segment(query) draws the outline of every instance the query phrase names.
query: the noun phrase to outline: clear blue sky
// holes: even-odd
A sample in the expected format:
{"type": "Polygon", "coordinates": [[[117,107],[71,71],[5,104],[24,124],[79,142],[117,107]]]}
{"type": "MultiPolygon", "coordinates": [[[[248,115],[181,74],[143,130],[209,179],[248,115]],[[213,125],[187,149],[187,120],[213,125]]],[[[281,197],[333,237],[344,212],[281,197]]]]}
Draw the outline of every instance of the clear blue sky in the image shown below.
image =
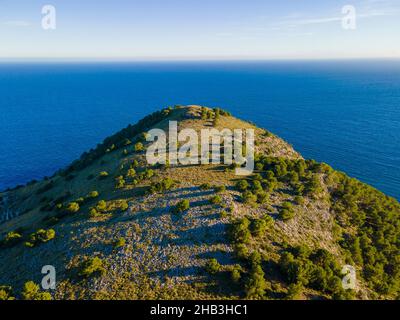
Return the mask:
{"type": "Polygon", "coordinates": [[[0,58],[72,58],[123,59],[288,59],[400,57],[400,0],[193,0],[0,0],[0,58]],[[57,30],[46,31],[41,28],[41,7],[46,4],[54,5],[57,10],[57,30]],[[357,11],[357,29],[345,30],[341,27],[342,5],[353,5],[357,11]]]}

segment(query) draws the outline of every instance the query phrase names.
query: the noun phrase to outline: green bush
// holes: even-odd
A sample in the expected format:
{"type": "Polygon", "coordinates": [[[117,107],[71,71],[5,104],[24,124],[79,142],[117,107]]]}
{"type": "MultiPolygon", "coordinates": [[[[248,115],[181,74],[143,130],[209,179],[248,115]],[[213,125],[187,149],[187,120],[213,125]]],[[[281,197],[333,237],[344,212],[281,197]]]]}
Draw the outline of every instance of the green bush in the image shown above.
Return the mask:
{"type": "Polygon", "coordinates": [[[293,218],[295,214],[292,204],[290,202],[286,202],[282,204],[282,208],[279,213],[280,217],[283,221],[285,221],[289,220],[293,218]]]}
{"type": "Polygon", "coordinates": [[[305,190],[306,194],[313,196],[317,195],[322,192],[322,189],[319,177],[317,174],[313,174],[312,176],[305,185],[305,190]]]}
{"type": "Polygon", "coordinates": [[[108,172],[106,171],[102,171],[99,173],[99,177],[102,179],[103,179],[109,176],[108,172]]]}
{"type": "Polygon", "coordinates": [[[23,300],[51,300],[51,295],[47,292],[41,292],[39,285],[35,284],[33,281],[29,281],[24,284],[23,289],[21,294],[23,300]]]}
{"type": "Polygon", "coordinates": [[[139,166],[139,162],[135,159],[134,159],[131,165],[131,168],[137,168],[139,166]]]}
{"type": "Polygon", "coordinates": [[[116,185],[114,186],[118,189],[120,189],[124,187],[126,182],[123,177],[124,176],[119,176],[115,178],[116,182],[116,185]]]}
{"type": "Polygon", "coordinates": [[[237,190],[242,192],[247,190],[249,186],[249,183],[245,180],[241,180],[236,183],[236,188],[237,190]]]}
{"type": "Polygon", "coordinates": [[[252,191],[256,193],[256,192],[263,191],[263,188],[261,182],[262,181],[256,180],[252,182],[252,191]]]}
{"type": "Polygon", "coordinates": [[[247,298],[259,299],[263,299],[267,288],[267,284],[264,278],[264,273],[260,265],[253,265],[253,266],[250,273],[248,281],[246,284],[245,289],[247,298]]]}
{"type": "Polygon", "coordinates": [[[135,152],[139,152],[144,150],[144,146],[143,143],[139,142],[137,142],[134,146],[134,148],[135,152]]]}
{"type": "Polygon", "coordinates": [[[190,208],[190,204],[189,200],[185,199],[178,202],[174,209],[175,214],[176,213],[180,213],[185,211],[189,209],[190,208]]]}
{"type": "Polygon", "coordinates": [[[120,204],[120,210],[122,211],[126,211],[129,207],[129,205],[127,201],[125,200],[123,200],[120,204]]]}
{"type": "Polygon", "coordinates": [[[15,297],[13,297],[13,292],[12,287],[8,286],[4,286],[0,285],[0,301],[11,300],[15,300],[15,297]]]}
{"type": "Polygon", "coordinates": [[[304,203],[304,198],[301,196],[295,196],[294,201],[297,205],[303,205],[304,203]]]}
{"type": "Polygon", "coordinates": [[[303,246],[300,246],[295,248],[290,248],[291,253],[287,251],[283,253],[279,261],[279,265],[288,282],[297,286],[303,285],[309,288],[323,292],[327,294],[331,294],[334,299],[340,296],[349,297],[352,295],[343,294],[344,292],[341,283],[341,269],[339,264],[331,253],[324,249],[319,249],[312,251],[303,246]]]}
{"type": "Polygon", "coordinates": [[[105,270],[103,261],[98,257],[94,257],[87,260],[82,263],[81,268],[79,275],[86,278],[94,276],[101,276],[105,274],[106,270],[105,270]]]}
{"type": "Polygon", "coordinates": [[[86,200],[82,197],[80,197],[78,198],[74,201],[80,205],[82,205],[85,201],[86,200]]]}
{"type": "Polygon", "coordinates": [[[89,198],[97,198],[99,196],[99,192],[97,191],[92,191],[86,196],[89,198]]]}
{"type": "Polygon", "coordinates": [[[41,229],[31,234],[29,238],[29,241],[25,243],[25,246],[29,247],[33,247],[38,245],[42,243],[45,243],[53,239],[54,239],[56,234],[54,229],[50,229],[46,230],[45,229],[41,229]]]}
{"type": "Polygon", "coordinates": [[[144,173],[144,178],[149,179],[154,176],[154,171],[151,169],[146,169],[144,173]]]}
{"type": "Polygon", "coordinates": [[[76,202],[71,202],[67,205],[66,210],[71,213],[75,213],[79,211],[80,209],[80,207],[78,203],[76,202]]]}
{"type": "Polygon", "coordinates": [[[236,243],[242,243],[244,244],[249,242],[251,234],[249,230],[250,222],[247,218],[242,218],[244,219],[239,220],[232,225],[230,233],[232,240],[236,243]]]}
{"type": "Polygon", "coordinates": [[[299,300],[303,291],[303,287],[302,283],[293,283],[289,285],[286,297],[287,300],[299,300]]]}
{"type": "Polygon", "coordinates": [[[203,190],[207,190],[211,189],[211,185],[209,183],[205,183],[201,185],[200,184],[200,189],[203,190]]]}
{"type": "Polygon", "coordinates": [[[223,203],[222,202],[222,198],[218,195],[214,195],[216,196],[211,197],[209,201],[211,203],[209,204],[216,205],[223,203]]]}
{"type": "Polygon", "coordinates": [[[7,233],[3,240],[1,241],[1,245],[6,247],[10,247],[15,245],[21,241],[23,237],[22,236],[21,234],[15,231],[10,231],[12,232],[7,233]]]}
{"type": "Polygon", "coordinates": [[[238,283],[240,281],[241,277],[242,268],[238,265],[235,265],[231,272],[231,278],[233,282],[238,283]]]}
{"type": "Polygon", "coordinates": [[[257,199],[257,203],[262,204],[268,203],[269,198],[269,194],[263,191],[258,191],[256,195],[257,199]]]}
{"type": "Polygon", "coordinates": [[[267,229],[268,225],[267,226],[267,221],[263,219],[256,219],[258,220],[254,220],[252,224],[252,232],[253,236],[258,237],[263,235],[267,229]]]}
{"type": "Polygon", "coordinates": [[[134,168],[130,168],[127,173],[127,177],[130,178],[132,178],[136,176],[136,170],[134,168]]]}
{"type": "Polygon", "coordinates": [[[150,186],[149,191],[150,193],[163,192],[167,191],[173,188],[174,184],[174,181],[170,178],[166,178],[158,182],[154,183],[150,186]]]}
{"type": "Polygon", "coordinates": [[[221,193],[226,191],[226,187],[224,186],[216,186],[215,185],[214,190],[216,193],[221,193]]]}
{"type": "Polygon", "coordinates": [[[257,196],[250,191],[246,191],[242,194],[241,198],[243,203],[248,204],[254,205],[257,201],[257,196]]]}
{"type": "Polygon", "coordinates": [[[118,239],[113,245],[114,248],[117,249],[122,247],[125,246],[126,242],[125,238],[122,237],[118,239]]]}
{"type": "Polygon", "coordinates": [[[94,207],[90,209],[89,211],[89,215],[92,219],[93,218],[101,216],[101,212],[98,212],[96,208],[94,207]]]}
{"type": "MultiPolygon", "coordinates": [[[[242,259],[244,260],[248,258],[249,254],[249,251],[246,245],[242,243],[239,243],[235,245],[234,250],[237,257],[237,258],[242,259]]],[[[249,232],[247,236],[250,238],[250,235],[249,232]]]]}
{"type": "Polygon", "coordinates": [[[107,206],[107,205],[106,201],[102,200],[100,200],[97,204],[96,208],[98,211],[102,211],[106,210],[107,206]]]}
{"type": "Polygon", "coordinates": [[[213,259],[208,260],[206,264],[206,269],[210,274],[214,274],[218,273],[221,269],[221,266],[215,258],[211,258],[213,259]]]}

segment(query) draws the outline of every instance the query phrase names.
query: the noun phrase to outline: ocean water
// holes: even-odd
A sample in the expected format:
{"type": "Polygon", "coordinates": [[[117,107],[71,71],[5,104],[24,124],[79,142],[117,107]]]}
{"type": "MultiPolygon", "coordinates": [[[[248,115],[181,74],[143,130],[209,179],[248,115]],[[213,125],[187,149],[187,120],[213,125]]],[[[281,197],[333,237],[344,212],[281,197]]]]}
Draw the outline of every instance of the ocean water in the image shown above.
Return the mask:
{"type": "Polygon", "coordinates": [[[333,167],[374,186],[388,194],[400,200],[400,61],[375,61],[265,62],[105,63],[27,63],[0,63],[0,190],[53,174],[58,169],[66,166],[82,153],[123,127],[162,107],[178,104],[196,104],[227,109],[236,116],[250,120],[284,138],[306,157],[329,163],[333,167]]]}

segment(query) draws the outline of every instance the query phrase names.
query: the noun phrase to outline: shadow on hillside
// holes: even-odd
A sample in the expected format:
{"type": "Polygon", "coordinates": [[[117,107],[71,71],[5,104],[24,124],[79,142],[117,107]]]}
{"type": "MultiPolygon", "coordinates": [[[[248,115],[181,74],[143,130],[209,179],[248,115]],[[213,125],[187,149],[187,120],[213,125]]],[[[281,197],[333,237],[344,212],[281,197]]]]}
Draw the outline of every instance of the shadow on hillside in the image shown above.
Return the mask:
{"type": "Polygon", "coordinates": [[[215,193],[213,190],[201,190],[196,187],[192,188],[185,188],[175,189],[171,191],[168,191],[165,195],[169,200],[180,199],[209,196],[215,193]],[[189,192],[191,193],[182,194],[185,192],[189,192]]]}
{"type": "MultiPolygon", "coordinates": [[[[239,285],[232,282],[230,271],[221,271],[213,275],[207,272],[206,268],[203,266],[188,266],[186,267],[175,267],[164,270],[149,272],[148,275],[153,278],[158,278],[161,282],[167,276],[170,278],[175,278],[188,277],[183,282],[190,284],[195,283],[200,283],[204,284],[203,289],[204,293],[220,295],[222,297],[230,296],[234,295],[239,296],[241,289],[239,285]]],[[[204,259],[209,260],[207,259],[215,258],[222,266],[234,263],[233,262],[232,255],[229,253],[218,251],[209,251],[200,254],[192,258],[204,259]]]]}
{"type": "Polygon", "coordinates": [[[163,245],[184,246],[192,246],[200,244],[212,245],[219,244],[227,244],[228,242],[226,232],[228,225],[229,224],[220,222],[211,226],[202,226],[189,229],[182,231],[176,231],[175,233],[179,238],[169,240],[163,245]]]}

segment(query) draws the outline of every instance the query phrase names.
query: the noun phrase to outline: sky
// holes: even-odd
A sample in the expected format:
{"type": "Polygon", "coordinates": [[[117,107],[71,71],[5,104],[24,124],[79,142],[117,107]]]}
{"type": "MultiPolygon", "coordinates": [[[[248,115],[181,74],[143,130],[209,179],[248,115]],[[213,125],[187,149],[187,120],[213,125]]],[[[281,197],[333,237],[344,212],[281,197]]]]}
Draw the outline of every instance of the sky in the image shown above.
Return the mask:
{"type": "Polygon", "coordinates": [[[0,59],[84,59],[115,60],[175,60],[300,59],[384,58],[400,58],[400,0],[226,0],[18,0],[0,0],[0,59]],[[56,29],[42,29],[43,5],[52,5],[56,11],[56,29]],[[356,15],[355,29],[343,29],[342,24],[342,8],[347,5],[354,6],[356,15]]]}

